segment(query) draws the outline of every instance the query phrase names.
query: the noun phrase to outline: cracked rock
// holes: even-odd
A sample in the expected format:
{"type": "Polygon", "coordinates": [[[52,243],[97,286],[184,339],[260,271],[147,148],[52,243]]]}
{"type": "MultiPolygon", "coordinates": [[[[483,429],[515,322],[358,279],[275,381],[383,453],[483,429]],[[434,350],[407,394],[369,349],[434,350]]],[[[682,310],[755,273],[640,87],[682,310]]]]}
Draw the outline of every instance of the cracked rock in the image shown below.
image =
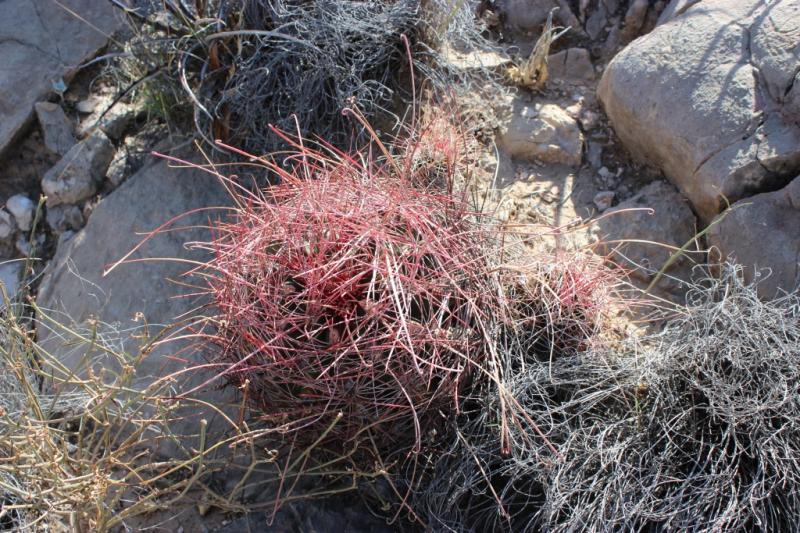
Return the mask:
{"type": "MultiPolygon", "coordinates": [[[[788,28],[800,25],[800,0],[785,0],[771,6],[760,0],[705,0],[700,2],[672,2],[665,11],[666,21],[650,33],[635,41],[616,56],[606,69],[598,88],[598,94],[614,129],[625,146],[639,159],[660,168],[689,200],[703,222],[708,223],[731,202],[783,186],[800,171],[800,129],[795,121],[785,119],[784,101],[770,98],[769,83],[785,86],[797,73],[798,62],[784,60],[796,52],[778,32],[760,30],[770,27],[771,12],[781,7],[781,25],[788,28]],[[767,88],[761,86],[760,69],[769,67],[766,77],[767,88]]],[[[798,46],[796,37],[791,46],[798,46]]]]}
{"type": "Polygon", "coordinates": [[[781,190],[756,195],[733,205],[731,210],[723,215],[721,221],[710,229],[708,236],[709,243],[718,258],[728,258],[742,264],[746,281],[759,280],[758,293],[763,298],[774,298],[781,291],[792,291],[800,286],[800,176],[781,190]]]}
{"type": "Polygon", "coordinates": [[[113,146],[105,134],[100,131],[96,131],[88,138],[75,145],[58,163],[45,174],[42,180],[42,188],[47,197],[47,207],[52,207],[62,204],[74,204],[92,196],[103,179],[115,152],[113,146]]]}

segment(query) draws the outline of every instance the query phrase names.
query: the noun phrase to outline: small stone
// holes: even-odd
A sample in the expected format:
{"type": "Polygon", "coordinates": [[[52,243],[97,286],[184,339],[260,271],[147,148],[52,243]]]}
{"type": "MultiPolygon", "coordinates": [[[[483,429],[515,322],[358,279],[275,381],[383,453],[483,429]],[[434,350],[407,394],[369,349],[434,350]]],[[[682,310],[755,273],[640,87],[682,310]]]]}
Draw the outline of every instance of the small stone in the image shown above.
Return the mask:
{"type": "Polygon", "coordinates": [[[0,240],[7,240],[11,238],[14,234],[16,229],[16,225],[12,216],[9,212],[4,209],[0,209],[0,240]]]}
{"type": "Polygon", "coordinates": [[[626,41],[632,40],[634,38],[638,35],[644,25],[646,16],[650,2],[647,0],[634,0],[630,5],[628,10],[625,15],[623,35],[626,41]]]}
{"type": "Polygon", "coordinates": [[[61,107],[55,103],[47,102],[37,102],[34,107],[43,135],[44,143],[48,150],[61,156],[65,155],[76,142],[71,123],[61,107]]]}
{"type": "Polygon", "coordinates": [[[601,1],[588,18],[585,25],[586,31],[589,37],[593,40],[597,40],[604,28],[608,23],[608,13],[605,7],[601,1]]]}
{"type": "Polygon", "coordinates": [[[607,167],[603,166],[598,170],[598,174],[605,180],[609,180],[612,177],[616,175],[610,171],[607,167]]]}
{"type": "Polygon", "coordinates": [[[442,50],[442,58],[452,66],[461,70],[482,69],[497,69],[512,63],[511,58],[506,54],[502,52],[489,50],[477,50],[461,51],[446,43],[442,50]]]}
{"type": "Polygon", "coordinates": [[[612,204],[615,197],[615,192],[611,191],[602,191],[597,193],[594,197],[593,202],[598,209],[598,210],[602,212],[610,208],[612,204]]]}
{"type": "Polygon", "coordinates": [[[599,114],[593,111],[589,110],[584,110],[580,116],[580,120],[583,127],[586,131],[594,129],[599,123],[600,119],[599,114]]]}
{"type": "Polygon", "coordinates": [[[34,216],[35,208],[34,202],[26,196],[21,194],[17,194],[9,198],[6,203],[6,209],[13,215],[19,229],[23,231],[29,231],[34,216]]]}
{"type": "Polygon", "coordinates": [[[83,136],[87,135],[94,129],[98,127],[110,138],[116,141],[121,140],[125,132],[133,121],[143,113],[142,107],[136,105],[119,102],[112,106],[113,99],[110,97],[100,100],[91,114],[83,119],[79,128],[79,135],[83,136]]]}
{"type": "Polygon", "coordinates": [[[51,207],[61,204],[70,204],[77,203],[92,196],[96,191],[98,185],[103,179],[114,155],[114,148],[106,135],[100,131],[96,131],[88,138],[75,145],[56,165],[46,172],[42,180],[42,190],[47,196],[47,205],[51,207]]]}
{"type": "Polygon", "coordinates": [[[127,153],[122,149],[115,157],[111,163],[106,173],[106,177],[113,187],[115,188],[122,184],[127,177],[128,163],[128,158],[127,153]]]}
{"type": "Polygon", "coordinates": [[[89,114],[93,112],[97,106],[98,102],[96,98],[91,97],[77,103],[75,106],[78,112],[84,114],[89,114]]]}
{"type": "Polygon", "coordinates": [[[601,144],[594,142],[590,142],[587,146],[587,160],[592,167],[599,169],[602,165],[602,154],[603,150],[601,144]]]}
{"type": "Polygon", "coordinates": [[[52,207],[48,207],[47,211],[46,220],[54,232],[59,234],[69,230],[78,230],[83,227],[85,221],[80,208],[75,205],[60,205],[52,207]]]}

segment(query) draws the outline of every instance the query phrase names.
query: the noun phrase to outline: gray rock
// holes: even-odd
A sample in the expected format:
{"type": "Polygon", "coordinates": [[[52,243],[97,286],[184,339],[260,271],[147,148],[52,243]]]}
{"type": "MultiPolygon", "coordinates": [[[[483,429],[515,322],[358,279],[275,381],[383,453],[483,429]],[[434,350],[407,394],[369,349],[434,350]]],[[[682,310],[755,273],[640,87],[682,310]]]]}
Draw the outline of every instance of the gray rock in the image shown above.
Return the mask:
{"type": "MultiPolygon", "coordinates": [[[[696,219],[687,202],[669,183],[658,181],[645,186],[639,193],[605,212],[603,217],[592,230],[599,240],[596,250],[602,255],[606,255],[614,263],[626,269],[631,269],[631,277],[648,284],[667,263],[674,252],[688,242],[695,234],[696,219]]],[[[678,297],[685,288],[679,280],[687,280],[691,274],[691,262],[685,257],[681,257],[668,268],[657,287],[678,297]]]]}
{"type": "Polygon", "coordinates": [[[81,210],[78,206],[74,205],[57,205],[59,206],[47,207],[46,220],[53,231],[58,234],[68,231],[81,229],[85,225],[85,220],[81,210]]]}
{"type": "Polygon", "coordinates": [[[633,0],[630,4],[624,18],[623,40],[629,41],[639,35],[645,24],[646,17],[650,3],[650,0],[633,0]]]}
{"type": "Polygon", "coordinates": [[[128,158],[127,154],[123,149],[117,152],[106,173],[107,178],[114,188],[115,188],[122,184],[127,177],[128,171],[128,158]]]}
{"type": "Polygon", "coordinates": [[[587,35],[593,40],[597,40],[608,23],[608,11],[604,4],[601,1],[596,8],[592,12],[589,16],[586,22],[585,27],[587,35]]]}
{"type": "Polygon", "coordinates": [[[125,132],[134,120],[143,113],[143,107],[122,102],[118,102],[109,109],[114,99],[111,96],[101,99],[96,104],[90,115],[82,120],[79,130],[79,135],[87,135],[96,128],[100,128],[109,138],[118,141],[122,138],[125,132]]]}
{"type": "Polygon", "coordinates": [[[594,196],[593,201],[598,210],[602,212],[610,208],[616,195],[614,191],[600,191],[594,196]]]}
{"type": "MultiPolygon", "coordinates": [[[[639,159],[659,167],[690,201],[706,224],[730,202],[783,185],[800,171],[800,127],[779,111],[780,102],[765,102],[758,80],[757,60],[775,70],[771,77],[778,88],[789,78],[777,74],[787,67],[786,54],[772,54],[779,59],[767,59],[750,50],[750,35],[761,35],[764,51],[773,46],[785,51],[786,38],[775,36],[775,31],[761,31],[779,3],[785,17],[781,23],[787,27],[800,23],[800,0],[787,0],[769,5],[759,0],[706,0],[685,8],[682,14],[635,41],[616,56],[606,69],[598,88],[599,97],[616,132],[627,148],[639,159]],[[768,154],[768,162],[762,161],[762,154],[768,154]]],[[[797,73],[796,59],[790,73],[793,78],[797,73]]]]}
{"type": "Polygon", "coordinates": [[[794,118],[800,118],[800,72],[794,77],[794,81],[790,90],[785,99],[787,109],[796,116],[794,118]]]}
{"type": "Polygon", "coordinates": [[[478,49],[462,50],[446,42],[442,47],[441,53],[442,59],[455,68],[468,71],[470,70],[497,69],[512,63],[511,57],[503,51],[495,50],[486,50],[478,49]]]}
{"type": "Polygon", "coordinates": [[[97,131],[88,138],[75,145],[58,163],[45,174],[42,180],[42,188],[47,197],[47,203],[49,207],[64,204],[74,204],[92,196],[103,179],[114,154],[114,147],[104,133],[97,131]]]}
{"type": "Polygon", "coordinates": [[[92,56],[107,43],[108,36],[123,24],[120,15],[111,3],[93,0],[5,0],[0,3],[0,74],[0,155],[4,152],[32,119],[34,110],[34,103],[43,99],[54,90],[54,85],[62,79],[69,80],[79,65],[92,56]]]}
{"type": "Polygon", "coordinates": [[[582,159],[583,136],[577,123],[566,111],[554,104],[535,104],[527,103],[520,97],[516,97],[511,106],[511,111],[507,113],[499,129],[497,141],[498,147],[516,158],[547,163],[579,166],[582,159]]]}
{"type": "MultiPolygon", "coordinates": [[[[0,285],[2,285],[6,296],[12,300],[19,290],[21,273],[23,268],[23,262],[18,260],[16,261],[8,261],[0,263],[0,285]]],[[[1,297],[0,299],[0,308],[5,309],[5,303],[1,297]]]]}
{"type": "Polygon", "coordinates": [[[555,8],[560,8],[555,13],[554,19],[566,26],[571,26],[578,29],[578,24],[572,12],[563,0],[498,0],[495,4],[498,10],[505,18],[506,26],[521,32],[538,32],[547,19],[547,15],[555,8]]]}
{"type": "Polygon", "coordinates": [[[587,160],[592,167],[598,169],[602,167],[602,159],[603,149],[602,145],[596,142],[589,142],[587,146],[587,160]]]}
{"type": "MultiPolygon", "coordinates": [[[[105,269],[122,258],[143,240],[143,235],[176,216],[198,208],[231,205],[226,191],[212,176],[190,169],[173,169],[161,160],[142,169],[97,205],[85,228],[60,246],[43,279],[37,302],[54,319],[83,331],[93,316],[109,326],[102,333],[113,335],[125,349],[135,352],[145,327],[143,322],[135,317],[141,312],[152,335],[163,327],[181,320],[181,316],[206,303],[203,298],[194,295],[196,290],[174,280],[202,283],[199,279],[188,280],[181,275],[190,268],[179,260],[203,260],[209,258],[204,251],[187,249],[186,243],[210,239],[210,232],[205,229],[210,218],[221,216],[222,211],[198,212],[181,220],[176,226],[189,229],[156,235],[129,258],[149,260],[121,265],[106,275],[105,269]]],[[[138,369],[135,386],[144,387],[161,377],[206,361],[207,351],[190,349],[194,344],[188,340],[161,343],[143,360],[138,369]]],[[[38,339],[44,348],[57,355],[66,367],[82,373],[85,350],[69,339],[65,339],[44,321],[39,321],[37,328],[38,339]]],[[[175,386],[178,391],[212,381],[198,396],[222,408],[233,395],[229,390],[216,390],[220,384],[217,371],[197,370],[176,377],[175,386]]],[[[193,405],[192,416],[175,423],[175,431],[196,433],[200,416],[210,417],[209,429],[226,430],[225,423],[214,424],[212,415],[193,405]]],[[[97,369],[119,370],[116,362],[99,354],[93,360],[97,369]]]]}
{"type": "Polygon", "coordinates": [[[764,298],[773,298],[781,291],[791,291],[800,287],[800,178],[796,178],[786,187],[777,191],[760,194],[734,204],[730,210],[722,215],[722,219],[709,230],[708,241],[718,259],[727,258],[742,264],[746,281],[760,280],[757,293],[764,298]]]}
{"type": "Polygon", "coordinates": [[[6,209],[13,215],[17,225],[21,231],[29,231],[31,226],[35,212],[36,207],[32,200],[22,194],[18,194],[10,197],[6,203],[6,209]]]}
{"type": "Polygon", "coordinates": [[[9,212],[4,209],[0,209],[0,240],[5,241],[9,241],[13,239],[16,229],[16,225],[13,216],[9,212]]]}
{"type": "Polygon", "coordinates": [[[548,56],[548,65],[549,79],[553,81],[576,84],[585,84],[591,81],[595,78],[595,72],[591,60],[590,54],[588,50],[581,48],[571,48],[548,56]]]}
{"type": "Polygon", "coordinates": [[[37,102],[34,106],[43,135],[45,146],[54,153],[61,156],[65,155],[76,142],[71,123],[64,112],[60,105],[50,102],[37,102]]]}

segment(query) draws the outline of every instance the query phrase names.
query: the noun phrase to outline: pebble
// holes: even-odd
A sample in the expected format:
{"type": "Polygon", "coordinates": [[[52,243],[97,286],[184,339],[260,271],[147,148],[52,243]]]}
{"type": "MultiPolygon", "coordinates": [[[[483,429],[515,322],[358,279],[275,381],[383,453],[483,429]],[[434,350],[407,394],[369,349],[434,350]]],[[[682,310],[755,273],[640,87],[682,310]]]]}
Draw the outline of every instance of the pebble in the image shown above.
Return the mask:
{"type": "Polygon", "coordinates": [[[6,203],[6,209],[13,215],[17,225],[22,231],[29,231],[34,216],[35,208],[33,201],[23,194],[18,194],[9,198],[6,203]]]}
{"type": "Polygon", "coordinates": [[[80,113],[87,114],[92,113],[95,109],[98,102],[96,98],[91,98],[91,97],[76,103],[75,108],[80,113]]]}

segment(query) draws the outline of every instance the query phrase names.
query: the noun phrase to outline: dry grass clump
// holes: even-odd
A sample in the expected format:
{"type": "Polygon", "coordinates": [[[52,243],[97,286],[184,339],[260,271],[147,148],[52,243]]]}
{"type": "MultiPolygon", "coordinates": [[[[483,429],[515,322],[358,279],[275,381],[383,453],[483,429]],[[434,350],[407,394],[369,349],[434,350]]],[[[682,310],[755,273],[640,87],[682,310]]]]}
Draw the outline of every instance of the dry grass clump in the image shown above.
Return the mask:
{"type": "Polygon", "coordinates": [[[147,84],[157,84],[157,91],[168,95],[183,94],[182,99],[193,111],[196,130],[209,141],[223,139],[256,154],[272,152],[286,146],[281,138],[270,130],[270,124],[294,132],[297,123],[303,136],[322,138],[345,147],[353,137],[352,123],[341,116],[341,109],[357,104],[370,117],[386,116],[393,104],[398,84],[394,81],[406,58],[401,36],[415,34],[420,0],[207,0],[198,2],[162,3],[156,12],[146,15],[142,9],[130,11],[133,29],[139,35],[127,45],[133,57],[123,62],[124,71],[145,73],[138,80],[148,77],[147,84]]]}
{"type": "Polygon", "coordinates": [[[464,396],[457,415],[439,445],[428,451],[426,469],[414,497],[414,508],[431,529],[439,531],[527,531],[535,528],[536,513],[544,502],[545,473],[561,459],[560,441],[562,420],[552,409],[564,392],[556,383],[560,369],[574,363],[594,345],[597,336],[605,324],[615,278],[593,263],[561,256],[558,262],[526,265],[503,283],[507,305],[500,333],[495,340],[500,366],[499,379],[487,381],[464,396]]]}
{"type": "MultiPolygon", "coordinates": [[[[0,349],[0,402],[0,530],[103,532],[126,526],[133,517],[173,505],[204,475],[213,470],[212,460],[204,460],[213,446],[205,441],[202,423],[195,434],[183,436],[171,431],[179,412],[177,404],[168,400],[175,395],[168,378],[141,391],[132,386],[139,360],[149,352],[155,339],[144,339],[139,354],[123,353],[106,341],[98,331],[76,332],[52,322],[76,346],[83,346],[87,353],[103,353],[123,370],[112,380],[92,374],[79,377],[35,343],[13,313],[13,307],[4,311],[0,349]],[[173,447],[173,456],[161,458],[153,453],[167,440],[173,447]]],[[[36,309],[41,320],[47,320],[44,314],[36,309]]]]}
{"type": "Polygon", "coordinates": [[[517,426],[510,451],[505,455],[491,423],[474,421],[495,410],[500,398],[473,402],[475,416],[457,426],[458,440],[433,463],[431,484],[421,495],[432,528],[460,531],[502,530],[517,531],[631,530],[636,531],[773,531],[793,529],[800,511],[797,487],[800,438],[797,428],[800,375],[798,314],[800,299],[796,293],[767,303],[758,300],[754,286],[744,285],[737,269],[729,266],[720,279],[710,279],[693,289],[684,313],[669,323],[663,333],[611,349],[596,348],[546,360],[530,361],[510,378],[508,387],[529,427],[517,426]],[[547,435],[547,442],[534,438],[541,432],[547,435]]]}

